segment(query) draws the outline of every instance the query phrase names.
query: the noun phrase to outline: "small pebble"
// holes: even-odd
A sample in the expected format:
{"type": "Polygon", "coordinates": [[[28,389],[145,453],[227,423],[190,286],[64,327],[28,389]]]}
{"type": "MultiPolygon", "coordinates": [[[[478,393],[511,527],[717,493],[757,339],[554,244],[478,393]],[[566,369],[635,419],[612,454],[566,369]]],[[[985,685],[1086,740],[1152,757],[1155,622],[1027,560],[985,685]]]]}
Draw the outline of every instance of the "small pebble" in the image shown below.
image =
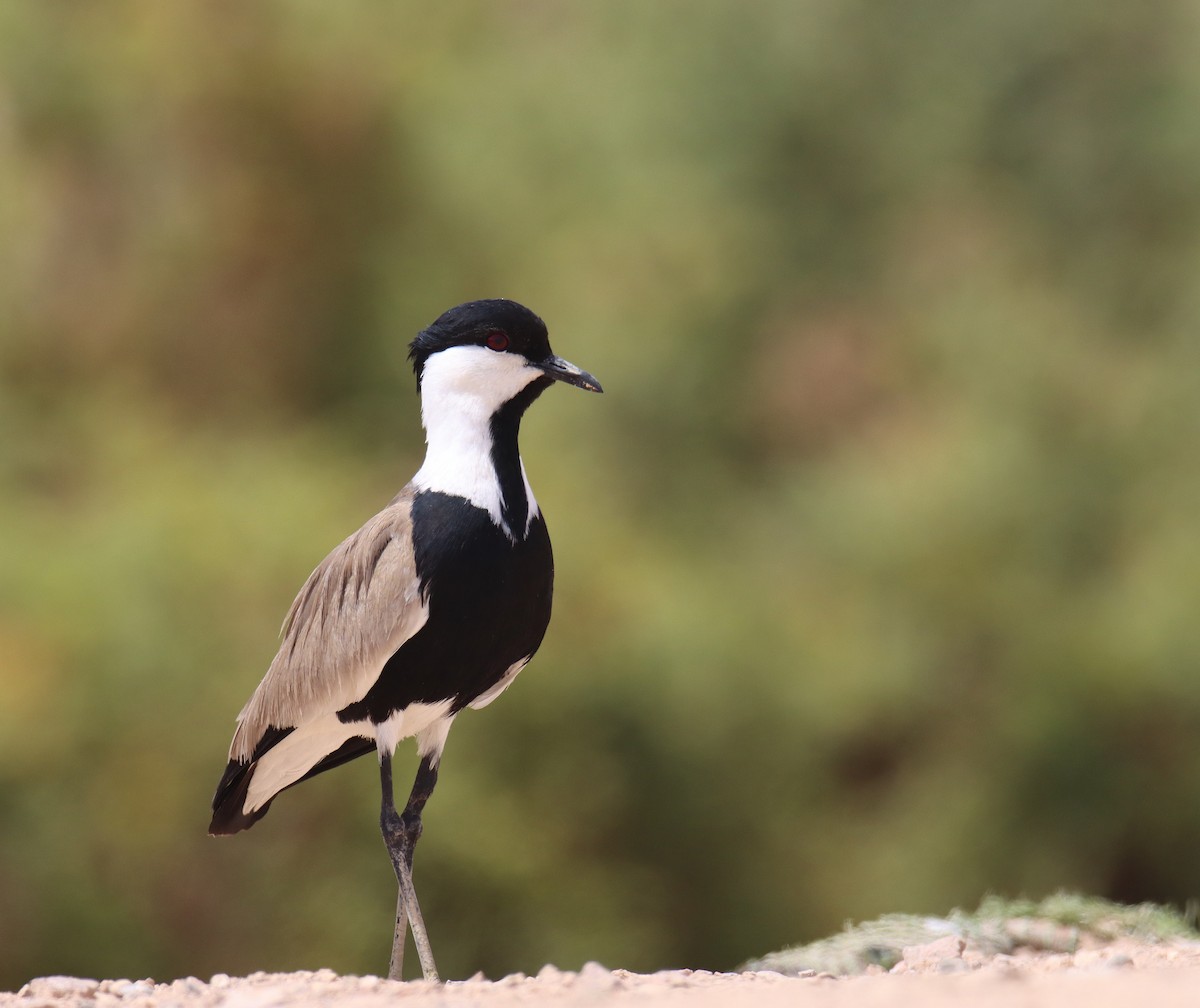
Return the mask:
{"type": "Polygon", "coordinates": [[[60,997],[93,997],[101,985],[96,979],[56,975],[32,979],[21,990],[21,996],[60,997]]]}
{"type": "Polygon", "coordinates": [[[617,980],[607,968],[595,961],[588,961],[582,967],[578,975],[578,983],[593,990],[604,990],[614,988],[617,984],[617,980]]]}
{"type": "Polygon", "coordinates": [[[917,945],[905,946],[902,951],[902,960],[916,968],[934,966],[944,958],[961,958],[966,944],[958,935],[946,935],[933,941],[917,945]]]}
{"type": "Polygon", "coordinates": [[[205,983],[195,976],[190,976],[177,979],[170,984],[171,990],[178,993],[180,992],[191,995],[203,993],[206,989],[205,983]]]}
{"type": "Polygon", "coordinates": [[[127,999],[144,996],[152,995],[154,991],[154,986],[144,981],[131,982],[127,981],[114,987],[112,992],[122,998],[127,999]]]}
{"type": "Polygon", "coordinates": [[[938,973],[949,974],[968,972],[971,967],[960,957],[955,956],[942,958],[937,964],[936,969],[938,973]]]}

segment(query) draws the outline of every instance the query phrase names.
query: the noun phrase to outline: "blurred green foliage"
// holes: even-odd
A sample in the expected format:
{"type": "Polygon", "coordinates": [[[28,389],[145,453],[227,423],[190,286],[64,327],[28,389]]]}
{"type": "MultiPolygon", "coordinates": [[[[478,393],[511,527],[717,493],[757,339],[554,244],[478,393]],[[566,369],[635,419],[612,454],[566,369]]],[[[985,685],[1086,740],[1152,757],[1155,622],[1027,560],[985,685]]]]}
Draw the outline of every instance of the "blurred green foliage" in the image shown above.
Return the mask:
{"type": "Polygon", "coordinates": [[[476,296],[513,296],[546,317],[558,351],[601,377],[604,398],[552,391],[525,422],[525,461],[556,538],[559,578],[556,618],[542,653],[499,704],[456,725],[418,859],[418,884],[442,968],[450,977],[598,961],[630,968],[720,967],[890,911],[940,912],[991,891],[1038,896],[1063,886],[1129,901],[1183,902],[1200,894],[1200,587],[1200,129],[1200,21],[1193,3],[803,0],[482,4],[44,0],[0,8],[0,987],[48,972],[133,977],[320,967],[375,973],[385,965],[395,885],[376,828],[377,779],[368,759],[290,791],[252,833],[219,842],[203,834],[236,713],[268,663],[279,621],[310,567],[404,483],[422,456],[406,341],[445,307],[476,296]]]}

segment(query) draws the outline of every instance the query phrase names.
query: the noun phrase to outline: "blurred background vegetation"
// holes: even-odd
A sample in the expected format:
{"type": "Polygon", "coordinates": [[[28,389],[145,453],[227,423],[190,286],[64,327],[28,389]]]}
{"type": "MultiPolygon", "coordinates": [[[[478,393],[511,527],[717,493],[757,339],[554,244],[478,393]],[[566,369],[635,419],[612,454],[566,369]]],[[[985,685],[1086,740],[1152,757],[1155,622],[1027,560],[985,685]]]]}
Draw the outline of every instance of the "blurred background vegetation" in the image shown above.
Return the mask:
{"type": "Polygon", "coordinates": [[[525,461],[556,538],[557,615],[542,653],[499,704],[456,724],[418,858],[418,882],[441,966],[450,977],[600,962],[636,969],[719,967],[883,913],[974,906],[986,891],[1038,897],[1063,886],[1123,900],[1183,902],[1200,894],[1200,473],[1200,10],[1192,3],[784,0],[578,3],[45,2],[0,6],[0,988],[47,972],[136,977],[314,968],[376,973],[385,967],[395,883],[376,829],[377,775],[364,760],[290,791],[251,834],[213,841],[204,827],[237,712],[269,662],[281,616],[312,565],[406,481],[423,454],[406,341],[446,307],[477,296],[513,296],[545,316],[558,352],[599,375],[604,398],[553,390],[525,421],[525,461]]]}

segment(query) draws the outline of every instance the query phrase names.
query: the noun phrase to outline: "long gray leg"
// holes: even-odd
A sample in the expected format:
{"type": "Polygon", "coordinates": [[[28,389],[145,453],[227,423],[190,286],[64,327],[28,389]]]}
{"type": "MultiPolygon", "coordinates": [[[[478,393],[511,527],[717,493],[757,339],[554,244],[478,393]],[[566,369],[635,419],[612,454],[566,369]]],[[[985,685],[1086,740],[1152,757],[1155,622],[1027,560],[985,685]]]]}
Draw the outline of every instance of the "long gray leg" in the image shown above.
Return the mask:
{"type": "Polygon", "coordinates": [[[439,980],[412,879],[411,873],[414,849],[422,830],[421,813],[436,783],[438,770],[430,757],[422,758],[406,808],[402,815],[395,809],[390,754],[380,756],[382,799],[380,825],[398,883],[397,913],[389,971],[389,979],[402,979],[403,958],[408,926],[411,925],[415,944],[425,980],[439,980]]]}

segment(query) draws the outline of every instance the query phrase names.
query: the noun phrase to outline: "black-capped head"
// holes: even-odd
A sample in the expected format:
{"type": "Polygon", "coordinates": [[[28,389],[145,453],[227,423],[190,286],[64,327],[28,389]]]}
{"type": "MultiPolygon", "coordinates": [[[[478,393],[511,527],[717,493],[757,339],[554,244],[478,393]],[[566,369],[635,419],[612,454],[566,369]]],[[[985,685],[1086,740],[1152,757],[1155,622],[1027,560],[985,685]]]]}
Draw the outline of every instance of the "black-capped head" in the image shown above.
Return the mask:
{"type": "Polygon", "coordinates": [[[597,392],[603,391],[595,378],[552,353],[545,323],[526,307],[508,299],[489,299],[464,303],[448,310],[414,338],[408,352],[422,393],[428,394],[427,375],[436,370],[439,387],[470,388],[480,396],[503,402],[535,380],[552,379],[597,392]]]}

